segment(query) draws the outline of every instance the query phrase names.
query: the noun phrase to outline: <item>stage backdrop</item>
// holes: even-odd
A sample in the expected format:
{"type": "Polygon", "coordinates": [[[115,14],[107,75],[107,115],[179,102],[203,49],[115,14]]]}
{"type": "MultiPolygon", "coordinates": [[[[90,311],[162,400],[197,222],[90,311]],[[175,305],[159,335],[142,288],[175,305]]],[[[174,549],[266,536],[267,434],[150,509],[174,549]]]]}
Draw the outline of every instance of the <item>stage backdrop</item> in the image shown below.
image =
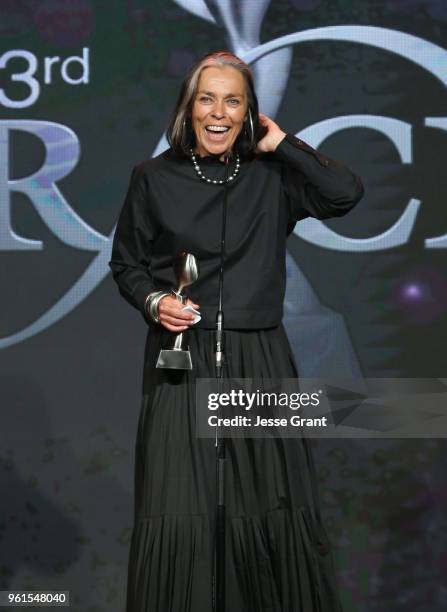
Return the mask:
{"type": "MultiPolygon", "coordinates": [[[[2,0],[0,10],[0,222],[1,301],[0,334],[1,383],[0,488],[0,589],[68,589],[75,612],[123,611],[127,560],[132,522],[134,446],[141,389],[146,322],[119,295],[107,266],[115,226],[133,165],[165,149],[164,132],[186,70],[209,50],[229,48],[251,63],[255,74],[261,111],[326,154],[343,161],[363,178],[367,194],[347,217],[322,223],[311,219],[298,223],[288,242],[288,280],[284,320],[302,376],[441,377],[446,373],[447,125],[447,2],[438,0],[2,0]]],[[[324,517],[334,548],[346,612],[437,612],[446,609],[446,444],[441,439],[346,440],[314,442],[324,517]]]]}

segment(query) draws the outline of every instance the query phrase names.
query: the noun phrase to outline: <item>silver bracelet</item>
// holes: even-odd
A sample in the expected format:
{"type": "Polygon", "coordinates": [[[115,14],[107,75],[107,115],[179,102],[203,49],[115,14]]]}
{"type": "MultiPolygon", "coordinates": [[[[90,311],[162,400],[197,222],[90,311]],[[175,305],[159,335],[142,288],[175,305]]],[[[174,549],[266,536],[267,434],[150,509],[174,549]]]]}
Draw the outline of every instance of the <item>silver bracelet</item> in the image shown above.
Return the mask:
{"type": "Polygon", "coordinates": [[[145,299],[144,308],[151,320],[156,323],[160,322],[158,310],[158,306],[161,299],[166,296],[171,294],[163,290],[162,290],[160,291],[151,292],[145,299]]]}

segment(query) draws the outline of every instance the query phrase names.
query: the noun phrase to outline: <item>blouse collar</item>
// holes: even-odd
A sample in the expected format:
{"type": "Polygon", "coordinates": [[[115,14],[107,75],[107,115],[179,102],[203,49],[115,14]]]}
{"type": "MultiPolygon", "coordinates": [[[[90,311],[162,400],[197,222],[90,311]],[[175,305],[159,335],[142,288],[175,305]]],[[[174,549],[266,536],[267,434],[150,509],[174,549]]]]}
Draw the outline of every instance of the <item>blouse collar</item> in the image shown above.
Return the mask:
{"type": "MultiPolygon", "coordinates": [[[[202,157],[197,153],[195,153],[196,160],[199,165],[219,165],[224,166],[225,162],[219,159],[222,154],[208,154],[202,157]]],[[[234,153],[230,159],[230,164],[235,158],[234,153]]]]}

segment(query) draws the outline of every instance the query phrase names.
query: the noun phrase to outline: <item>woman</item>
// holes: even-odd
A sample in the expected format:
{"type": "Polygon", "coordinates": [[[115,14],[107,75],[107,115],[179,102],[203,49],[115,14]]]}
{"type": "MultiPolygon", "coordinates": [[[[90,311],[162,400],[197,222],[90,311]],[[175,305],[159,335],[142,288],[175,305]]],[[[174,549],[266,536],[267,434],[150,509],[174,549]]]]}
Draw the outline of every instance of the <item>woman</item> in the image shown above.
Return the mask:
{"type": "MultiPolygon", "coordinates": [[[[214,332],[218,302],[223,190],[228,189],[223,302],[225,329],[224,377],[298,378],[295,361],[281,320],[285,285],[285,242],[297,221],[309,216],[323,219],[346,214],[364,195],[361,180],[341,163],[322,155],[259,112],[250,68],[228,51],[209,53],[191,69],[183,84],[168,132],[169,150],[135,166],[115,234],[110,266],[122,296],[141,312],[148,324],[143,376],[143,399],[137,435],[135,477],[135,520],[129,560],[127,612],[210,612],[212,608],[213,540],[215,509],[215,440],[195,437],[195,377],[215,377],[214,332]],[[194,324],[192,315],[169,291],[176,283],[172,267],[173,258],[183,249],[194,254],[199,262],[200,278],[187,289],[189,304],[200,311],[201,320],[194,324]],[[165,337],[187,329],[193,370],[167,370],[154,367],[165,337]]],[[[226,607],[237,612],[339,612],[341,608],[328,539],[320,518],[315,472],[310,448],[304,439],[230,439],[226,439],[226,607]]]]}

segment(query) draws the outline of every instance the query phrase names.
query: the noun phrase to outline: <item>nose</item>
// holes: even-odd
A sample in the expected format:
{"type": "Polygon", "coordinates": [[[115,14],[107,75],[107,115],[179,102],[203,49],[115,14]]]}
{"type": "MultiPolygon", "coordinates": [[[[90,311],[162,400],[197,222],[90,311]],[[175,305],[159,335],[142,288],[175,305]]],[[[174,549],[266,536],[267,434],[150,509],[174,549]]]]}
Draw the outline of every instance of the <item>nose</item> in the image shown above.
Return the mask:
{"type": "Polygon", "coordinates": [[[224,107],[224,102],[222,99],[221,101],[217,101],[215,102],[212,114],[216,119],[220,119],[224,117],[225,116],[224,107]]]}

